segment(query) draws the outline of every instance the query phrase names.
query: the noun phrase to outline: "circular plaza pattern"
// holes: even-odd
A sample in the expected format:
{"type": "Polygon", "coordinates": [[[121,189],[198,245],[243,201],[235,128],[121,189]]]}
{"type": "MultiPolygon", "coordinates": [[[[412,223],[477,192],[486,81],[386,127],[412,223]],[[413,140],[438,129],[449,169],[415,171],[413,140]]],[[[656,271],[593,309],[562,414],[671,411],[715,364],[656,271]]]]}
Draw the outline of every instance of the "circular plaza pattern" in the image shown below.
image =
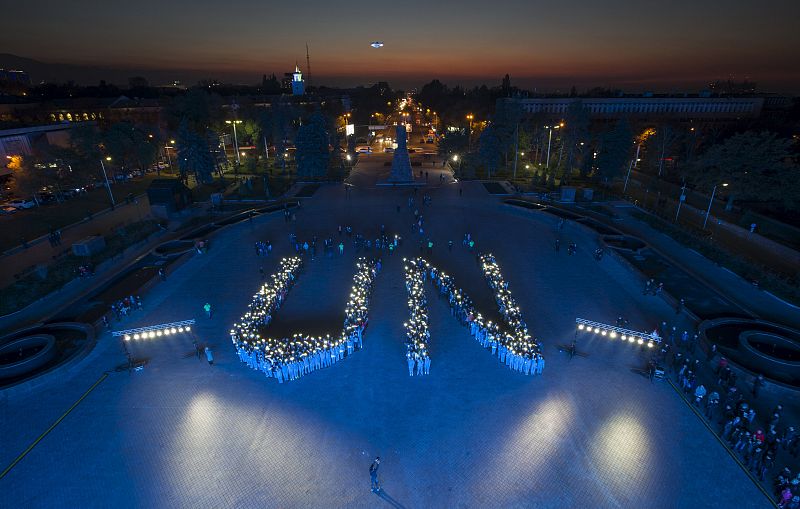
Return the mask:
{"type": "MultiPolygon", "coordinates": [[[[558,347],[573,340],[576,316],[610,323],[623,314],[634,328],[649,330],[675,311],[659,299],[642,295],[639,277],[611,255],[598,262],[591,255],[601,243],[599,234],[570,221],[559,233],[557,216],[505,205],[478,183],[439,183],[440,166],[413,167],[428,172],[429,185],[416,191],[416,205],[407,206],[413,187],[374,187],[389,174],[384,155],[363,157],[350,180],[351,187],[323,186],[286,222],[281,214],[263,215],[216,232],[209,253],[193,255],[145,296],[144,310],[117,327],[129,328],[195,318],[194,338],[213,349],[214,366],[195,356],[191,338],[175,336],[129,343],[132,356],[149,360],[142,372],[112,374],[94,389],[74,411],[0,482],[0,506],[37,507],[407,507],[769,508],[766,498],[666,382],[653,383],[633,372],[647,361],[637,346],[590,335],[577,341],[580,355],[571,360],[558,347]],[[298,330],[316,337],[341,331],[357,257],[351,238],[336,231],[341,224],[372,240],[384,231],[403,236],[403,244],[392,255],[382,252],[382,269],[375,279],[362,349],[332,365],[281,385],[241,363],[229,333],[263,282],[259,270],[274,274],[281,258],[294,255],[288,236],[345,243],[345,252],[306,258],[303,271],[269,326],[272,337],[288,337],[298,330]],[[408,377],[405,338],[409,313],[403,259],[421,256],[453,278],[487,319],[498,320],[497,305],[476,261],[476,252],[492,252],[533,336],[537,337],[548,366],[541,376],[527,376],[507,367],[472,338],[430,286],[427,290],[430,375],[408,377]],[[382,493],[370,493],[368,466],[379,455],[382,493]],[[575,256],[552,249],[556,236],[579,247],[575,256]],[[254,242],[271,240],[275,252],[264,258],[254,254],[254,242]],[[412,228],[415,207],[424,217],[424,235],[412,228]],[[460,242],[466,232],[476,240],[475,253],[460,242]],[[202,313],[206,301],[215,306],[212,319],[202,313]]],[[[120,363],[120,345],[106,334],[59,390],[41,390],[32,406],[30,395],[8,397],[5,410],[17,420],[0,424],[5,443],[0,459],[7,465],[109,368],[120,363]]]]}

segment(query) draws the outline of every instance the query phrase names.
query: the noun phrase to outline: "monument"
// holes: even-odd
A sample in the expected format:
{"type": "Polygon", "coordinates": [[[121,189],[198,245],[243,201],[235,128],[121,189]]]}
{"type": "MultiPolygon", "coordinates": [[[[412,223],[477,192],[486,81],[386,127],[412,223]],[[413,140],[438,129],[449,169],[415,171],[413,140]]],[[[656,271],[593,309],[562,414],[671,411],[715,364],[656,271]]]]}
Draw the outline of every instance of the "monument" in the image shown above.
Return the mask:
{"type": "Polygon", "coordinates": [[[405,125],[399,124],[396,127],[396,137],[397,147],[394,152],[392,163],[390,176],[387,182],[392,183],[413,183],[413,178],[410,159],[407,147],[407,137],[405,125]]]}

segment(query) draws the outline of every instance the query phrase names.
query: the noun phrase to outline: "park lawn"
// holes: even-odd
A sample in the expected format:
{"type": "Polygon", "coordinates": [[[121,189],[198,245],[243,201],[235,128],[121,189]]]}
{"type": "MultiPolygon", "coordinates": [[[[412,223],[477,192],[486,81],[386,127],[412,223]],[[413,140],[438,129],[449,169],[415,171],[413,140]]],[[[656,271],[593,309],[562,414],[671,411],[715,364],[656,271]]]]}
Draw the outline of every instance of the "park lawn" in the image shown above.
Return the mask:
{"type": "MultiPolygon", "coordinates": [[[[0,253],[19,245],[22,238],[30,241],[48,233],[52,229],[61,229],[71,224],[85,220],[88,212],[95,214],[109,208],[110,204],[107,189],[104,187],[91,190],[84,195],[73,198],[61,203],[55,203],[20,211],[13,215],[0,217],[0,253]]],[[[147,176],[122,183],[113,184],[111,188],[117,203],[124,203],[125,197],[131,193],[136,196],[144,193],[149,186],[154,176],[147,176]]]]}

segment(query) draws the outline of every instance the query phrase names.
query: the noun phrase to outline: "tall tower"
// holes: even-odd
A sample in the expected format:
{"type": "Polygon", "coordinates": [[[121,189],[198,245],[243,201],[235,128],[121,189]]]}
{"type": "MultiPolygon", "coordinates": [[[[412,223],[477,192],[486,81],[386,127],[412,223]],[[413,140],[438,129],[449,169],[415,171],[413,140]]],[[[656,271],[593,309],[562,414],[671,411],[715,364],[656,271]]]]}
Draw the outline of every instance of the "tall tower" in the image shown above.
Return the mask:
{"type": "Polygon", "coordinates": [[[292,84],[292,94],[296,96],[300,96],[304,95],[304,83],[302,73],[297,65],[294,72],[293,71],[291,86],[292,84]]]}
{"type": "Polygon", "coordinates": [[[310,60],[308,44],[306,42],[306,47],[307,67],[306,73],[307,77],[307,80],[309,84],[309,87],[311,87],[311,81],[310,60]]]}

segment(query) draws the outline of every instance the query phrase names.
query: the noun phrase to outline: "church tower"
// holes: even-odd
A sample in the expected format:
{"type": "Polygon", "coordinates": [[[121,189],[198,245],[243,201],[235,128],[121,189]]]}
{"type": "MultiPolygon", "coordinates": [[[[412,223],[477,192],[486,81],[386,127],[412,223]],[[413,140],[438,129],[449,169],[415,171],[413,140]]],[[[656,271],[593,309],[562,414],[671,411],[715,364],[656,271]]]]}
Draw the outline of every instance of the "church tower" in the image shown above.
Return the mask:
{"type": "Polygon", "coordinates": [[[304,83],[302,73],[296,64],[295,70],[292,75],[292,80],[291,84],[292,88],[292,94],[296,96],[300,96],[304,95],[304,83]]]}

